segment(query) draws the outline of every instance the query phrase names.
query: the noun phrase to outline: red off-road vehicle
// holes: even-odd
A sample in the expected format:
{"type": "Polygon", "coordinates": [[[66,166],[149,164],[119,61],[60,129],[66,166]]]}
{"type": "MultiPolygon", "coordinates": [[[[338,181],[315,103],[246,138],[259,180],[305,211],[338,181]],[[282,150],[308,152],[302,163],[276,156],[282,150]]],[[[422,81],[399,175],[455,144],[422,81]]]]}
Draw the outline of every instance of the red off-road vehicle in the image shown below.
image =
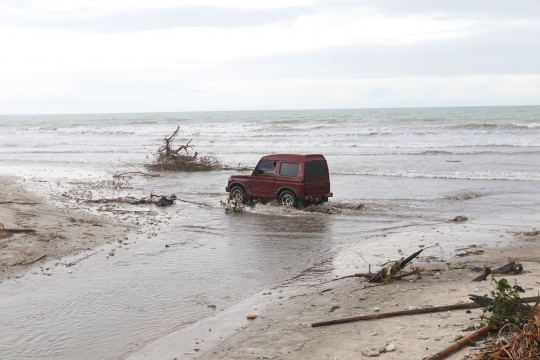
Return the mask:
{"type": "Polygon", "coordinates": [[[262,157],[252,174],[234,175],[229,178],[226,191],[230,193],[229,198],[244,203],[255,199],[263,201],[277,199],[281,205],[300,207],[308,202],[319,203],[326,202],[331,197],[329,172],[326,160],[323,155],[315,154],[307,155],[285,154],[276,154],[262,157]]]}

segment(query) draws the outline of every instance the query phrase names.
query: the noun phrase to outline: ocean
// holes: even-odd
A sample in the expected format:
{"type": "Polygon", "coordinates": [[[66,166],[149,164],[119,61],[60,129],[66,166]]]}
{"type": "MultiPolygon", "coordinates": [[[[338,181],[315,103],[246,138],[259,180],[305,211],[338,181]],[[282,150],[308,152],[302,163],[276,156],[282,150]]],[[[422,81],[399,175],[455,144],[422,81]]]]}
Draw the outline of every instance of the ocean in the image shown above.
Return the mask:
{"type": "MultiPolygon", "coordinates": [[[[138,244],[111,261],[95,257],[83,262],[73,274],[59,273],[38,283],[31,275],[0,284],[0,353],[5,358],[30,359],[125,359],[152,341],[214,315],[212,304],[222,311],[266,289],[283,289],[299,283],[309,283],[326,271],[329,277],[343,272],[338,255],[354,244],[365,244],[366,259],[374,259],[375,248],[380,252],[394,244],[385,244],[378,235],[386,232],[445,223],[459,214],[478,221],[539,209],[540,201],[540,106],[499,107],[267,111],[228,112],[0,116],[0,175],[7,176],[62,208],[98,212],[97,206],[85,206],[60,195],[69,192],[91,199],[129,195],[141,197],[153,194],[176,194],[179,198],[209,206],[180,202],[168,209],[156,209],[159,220],[145,220],[135,216],[123,216],[123,221],[140,221],[145,230],[130,235],[138,244]],[[334,210],[332,214],[311,213],[269,205],[258,204],[241,215],[225,214],[221,205],[228,177],[235,171],[225,170],[197,173],[168,173],[156,178],[133,177],[128,188],[106,187],[114,172],[123,170],[127,162],[140,167],[151,160],[160,143],[179,126],[178,144],[191,140],[198,154],[217,156],[226,166],[254,166],[261,156],[274,153],[322,153],[328,160],[333,196],[327,205],[334,210]]],[[[98,211],[105,216],[114,217],[113,213],[98,211]]]]}

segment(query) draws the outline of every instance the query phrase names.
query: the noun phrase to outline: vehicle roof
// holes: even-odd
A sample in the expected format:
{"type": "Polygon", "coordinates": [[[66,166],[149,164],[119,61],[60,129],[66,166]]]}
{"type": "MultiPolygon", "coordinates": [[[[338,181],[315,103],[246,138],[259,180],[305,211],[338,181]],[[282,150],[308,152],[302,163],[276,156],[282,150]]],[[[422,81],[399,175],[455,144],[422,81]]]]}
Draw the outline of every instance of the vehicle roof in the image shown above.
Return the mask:
{"type": "Polygon", "coordinates": [[[280,161],[292,161],[301,162],[317,160],[322,160],[326,161],[325,157],[320,154],[304,154],[306,155],[300,154],[271,154],[273,155],[268,155],[261,158],[261,160],[280,161]]]}

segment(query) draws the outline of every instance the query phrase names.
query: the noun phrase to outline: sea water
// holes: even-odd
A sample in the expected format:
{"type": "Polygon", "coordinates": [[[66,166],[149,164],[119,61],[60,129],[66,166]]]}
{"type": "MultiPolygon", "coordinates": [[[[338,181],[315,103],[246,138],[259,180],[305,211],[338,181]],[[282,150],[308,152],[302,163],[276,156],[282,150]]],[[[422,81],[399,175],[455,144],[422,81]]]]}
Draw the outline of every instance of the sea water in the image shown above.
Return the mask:
{"type": "Polygon", "coordinates": [[[0,175],[6,175],[67,210],[81,205],[62,198],[61,193],[86,190],[95,198],[127,195],[174,194],[184,200],[200,203],[179,202],[167,209],[152,208],[160,220],[138,217],[145,231],[131,234],[129,250],[118,251],[113,261],[97,255],[82,262],[70,273],[61,266],[52,277],[28,276],[0,284],[0,351],[1,358],[34,359],[123,359],[151,341],[210,316],[264,289],[288,286],[301,274],[299,281],[309,281],[316,276],[306,269],[333,270],[335,255],[356,243],[385,245],[379,234],[415,226],[437,226],[461,214],[472,220],[537,209],[540,204],[540,107],[507,107],[329,110],[118,114],[0,116],[0,175]],[[225,170],[197,173],[168,173],[156,178],[133,177],[129,189],[96,188],[96,184],[111,179],[111,173],[124,170],[127,163],[138,166],[151,160],[158,147],[179,125],[178,145],[191,141],[199,155],[215,155],[227,166],[254,166],[261,156],[274,153],[321,153],[328,159],[333,196],[328,204],[333,214],[311,213],[269,205],[257,205],[241,215],[225,214],[220,204],[230,172],[225,170]]]}

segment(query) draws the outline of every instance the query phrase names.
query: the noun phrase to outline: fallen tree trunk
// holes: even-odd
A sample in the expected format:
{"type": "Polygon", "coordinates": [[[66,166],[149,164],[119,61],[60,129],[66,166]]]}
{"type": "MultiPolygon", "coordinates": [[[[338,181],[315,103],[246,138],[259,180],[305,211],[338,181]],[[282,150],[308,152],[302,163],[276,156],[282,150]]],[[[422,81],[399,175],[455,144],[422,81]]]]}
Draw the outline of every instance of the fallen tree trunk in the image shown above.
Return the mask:
{"type": "Polygon", "coordinates": [[[371,278],[368,282],[372,283],[375,282],[379,283],[381,282],[390,280],[392,276],[402,269],[411,261],[421,253],[425,249],[421,249],[411,255],[407,258],[403,260],[403,259],[396,262],[392,265],[386,267],[380,270],[376,275],[371,278]]]}
{"type": "Polygon", "coordinates": [[[475,341],[481,337],[487,334],[491,331],[491,327],[487,324],[486,326],[475,332],[467,336],[460,340],[443,350],[428,358],[427,360],[439,360],[443,359],[465,346],[475,341]]]}
{"type": "MultiPolygon", "coordinates": [[[[450,310],[471,309],[483,307],[489,304],[481,305],[472,301],[471,303],[467,303],[450,305],[429,308],[425,308],[392,312],[386,313],[367,315],[353,317],[335,320],[313,323],[310,325],[313,327],[317,327],[338,324],[353,322],[358,321],[375,319],[406,315],[412,315],[430,313],[446,311],[450,310]]],[[[530,297],[522,298],[520,302],[526,303],[539,301],[540,297],[536,296],[537,297],[530,297]]]]}

